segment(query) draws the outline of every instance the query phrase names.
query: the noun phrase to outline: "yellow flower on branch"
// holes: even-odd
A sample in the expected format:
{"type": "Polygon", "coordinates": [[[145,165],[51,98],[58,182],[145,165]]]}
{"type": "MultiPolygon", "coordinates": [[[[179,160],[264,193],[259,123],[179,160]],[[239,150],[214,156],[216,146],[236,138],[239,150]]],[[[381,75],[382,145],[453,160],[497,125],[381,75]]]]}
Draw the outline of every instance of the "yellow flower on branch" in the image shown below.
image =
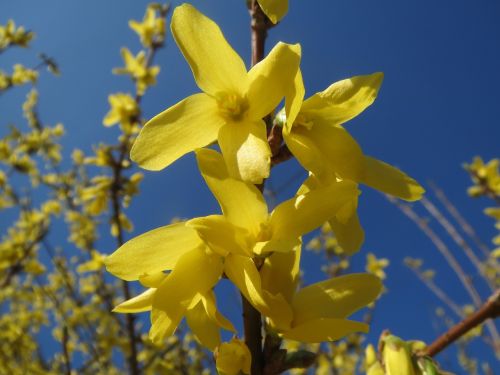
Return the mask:
{"type": "Polygon", "coordinates": [[[292,318],[291,308],[281,295],[270,293],[262,288],[259,272],[253,258],[264,256],[274,252],[293,252],[300,242],[300,236],[316,228],[358,193],[353,183],[343,182],[296,197],[281,204],[270,214],[261,192],[253,185],[230,177],[221,154],[210,149],[199,149],[197,153],[198,165],[207,184],[219,202],[223,214],[203,217],[155,229],[129,241],[106,259],[106,266],[109,272],[127,281],[140,280],[145,285],[157,288],[151,301],[152,319],[151,336],[155,341],[172,334],[186,312],[196,301],[197,295],[203,295],[210,291],[224,273],[240,290],[247,300],[279,327],[288,327],[292,318]],[[147,281],[152,277],[156,281],[153,285],[147,281]],[[162,272],[172,270],[168,277],[162,272]]]}
{"type": "Polygon", "coordinates": [[[156,77],[160,71],[160,66],[153,66],[149,67],[145,51],[140,51],[135,58],[127,48],[122,48],[121,53],[125,66],[122,68],[117,68],[113,69],[113,74],[118,74],[129,75],[135,82],[138,95],[143,95],[148,87],[156,84],[156,77]]]}
{"type": "Polygon", "coordinates": [[[157,17],[155,9],[151,7],[148,7],[142,22],[138,22],[134,20],[129,21],[129,27],[136,32],[139,36],[142,44],[146,47],[152,47],[154,43],[162,43],[165,37],[165,19],[162,17],[157,17]]]}
{"type": "Polygon", "coordinates": [[[129,127],[132,123],[137,121],[137,117],[139,114],[139,109],[137,103],[133,97],[128,94],[122,93],[115,93],[117,94],[110,95],[108,99],[110,107],[110,111],[106,115],[103,121],[103,124],[108,127],[118,123],[123,125],[125,127],[129,127]]]}
{"type": "Polygon", "coordinates": [[[358,332],[368,332],[369,325],[346,319],[349,315],[373,302],[378,296],[382,289],[382,283],[378,277],[368,274],[352,274],[334,278],[310,285],[297,290],[300,267],[300,246],[295,252],[283,253],[275,253],[266,259],[260,271],[263,288],[272,294],[282,295],[292,308],[293,316],[291,323],[287,326],[283,322],[279,326],[271,321],[271,327],[284,338],[307,343],[314,343],[337,340],[351,333],[358,332]]]}
{"type": "Polygon", "coordinates": [[[264,60],[247,72],[244,62],[228,43],[217,25],[189,4],[185,4],[176,8],[173,14],[171,28],[175,40],[191,68],[197,84],[203,92],[190,96],[156,116],[145,125],[133,146],[130,157],[145,169],[154,170],[163,169],[185,154],[218,140],[230,174],[236,178],[253,183],[261,183],[269,174],[271,152],[267,141],[266,128],[263,118],[274,110],[284,96],[287,88],[295,76],[299,65],[300,57],[300,46],[278,43],[264,60]]]}
{"type": "MultiPolygon", "coordinates": [[[[303,167],[310,172],[310,176],[299,191],[300,193],[343,180],[348,180],[367,185],[388,194],[410,201],[419,200],[425,191],[417,182],[398,169],[374,158],[364,155],[359,145],[342,125],[362,112],[374,102],[383,79],[383,73],[354,77],[334,83],[325,90],[303,100],[305,91],[300,70],[296,77],[292,88],[287,95],[285,110],[281,113],[283,124],[283,136],[287,146],[303,167]]],[[[364,234],[356,214],[357,196],[350,207],[329,220],[342,248],[351,253],[357,251],[363,242],[364,234]]]]}
{"type": "Polygon", "coordinates": [[[288,0],[257,0],[261,8],[268,18],[275,24],[281,20],[285,16],[288,11],[288,0]]]}

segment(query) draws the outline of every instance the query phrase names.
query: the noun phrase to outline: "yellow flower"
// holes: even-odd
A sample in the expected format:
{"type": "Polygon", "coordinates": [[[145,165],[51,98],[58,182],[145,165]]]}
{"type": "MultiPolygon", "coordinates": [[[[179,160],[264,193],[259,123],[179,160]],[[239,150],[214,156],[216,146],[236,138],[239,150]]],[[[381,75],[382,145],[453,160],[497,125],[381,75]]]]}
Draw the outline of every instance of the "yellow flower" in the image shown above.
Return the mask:
{"type": "Polygon", "coordinates": [[[189,307],[193,305],[198,295],[204,295],[213,287],[224,273],[240,290],[243,295],[263,314],[271,319],[277,327],[288,326],[292,318],[291,308],[280,294],[270,293],[263,289],[259,272],[252,258],[274,252],[292,252],[300,242],[300,236],[316,228],[358,193],[353,183],[343,182],[296,197],[281,204],[270,214],[261,192],[253,185],[230,177],[221,154],[210,149],[199,149],[197,155],[199,168],[208,186],[219,202],[224,215],[212,215],[162,227],[146,233],[129,241],[106,259],[107,270],[116,276],[128,281],[139,280],[157,275],[164,276],[163,271],[173,270],[164,280],[151,286],[158,288],[152,301],[152,326],[150,335],[155,341],[172,334],[189,307]]]}
{"type": "Polygon", "coordinates": [[[376,276],[383,280],[386,278],[386,274],[385,274],[384,270],[389,264],[389,260],[385,258],[381,258],[379,259],[372,253],[368,253],[366,259],[366,268],[365,268],[367,272],[376,276]]]}
{"type": "MultiPolygon", "coordinates": [[[[334,83],[325,90],[314,95],[303,101],[305,91],[300,70],[295,78],[293,87],[287,95],[285,110],[279,115],[284,123],[283,136],[287,146],[302,166],[310,172],[310,176],[303,185],[301,192],[327,185],[339,180],[348,180],[367,185],[388,194],[410,201],[420,199],[424,190],[417,182],[399,170],[374,158],[364,155],[360,147],[354,139],[344,128],[342,124],[355,117],[372,104],[376,97],[383,78],[383,73],[354,77],[334,83]]],[[[356,213],[357,199],[353,199],[351,207],[329,221],[342,248],[351,253],[358,250],[363,241],[364,235],[356,213]]]]}
{"type": "Polygon", "coordinates": [[[129,21],[129,27],[136,32],[139,36],[142,44],[146,47],[151,47],[155,43],[162,43],[164,39],[165,33],[165,22],[164,18],[160,17],[156,17],[156,13],[154,9],[150,7],[148,7],[145,15],[142,22],[138,22],[133,20],[129,21]]]}
{"type": "Polygon", "coordinates": [[[38,72],[34,70],[30,69],[27,68],[20,64],[16,64],[15,66],[14,64],[14,70],[12,74],[11,80],[13,85],[21,85],[25,83],[31,82],[33,83],[37,81],[38,77],[38,72]]]}
{"type": "Polygon", "coordinates": [[[124,61],[125,67],[113,69],[113,73],[129,75],[133,78],[136,83],[136,88],[138,95],[143,95],[148,87],[156,84],[156,77],[160,71],[160,67],[156,66],[148,67],[145,51],[140,51],[135,58],[127,48],[122,48],[121,51],[122,57],[124,61]]]}
{"type": "Polygon", "coordinates": [[[106,126],[111,126],[118,123],[123,124],[125,127],[130,125],[132,121],[136,118],[139,113],[139,109],[136,100],[128,94],[122,93],[118,93],[109,96],[108,100],[110,105],[110,110],[104,118],[103,123],[106,126]]]}
{"type": "Polygon", "coordinates": [[[26,31],[22,26],[17,28],[13,20],[8,20],[6,26],[0,26],[0,49],[6,48],[10,45],[17,45],[21,47],[27,47],[29,42],[33,39],[34,35],[32,32],[26,31]]]}
{"type": "Polygon", "coordinates": [[[314,343],[337,340],[353,332],[368,332],[368,324],[345,319],[351,314],[374,301],[382,291],[382,283],[378,277],[368,274],[352,274],[334,278],[310,285],[296,291],[300,269],[300,246],[295,252],[283,253],[275,253],[267,258],[260,271],[262,279],[262,287],[271,294],[280,294],[288,301],[293,311],[293,319],[289,325],[276,326],[275,322],[271,322],[271,326],[286,339],[309,343],[314,343]]]}
{"type": "Polygon", "coordinates": [[[221,375],[236,375],[240,374],[240,371],[246,374],[250,374],[251,366],[251,354],[244,342],[234,337],[230,342],[221,344],[217,349],[215,353],[217,371],[221,375]]]}
{"type": "Polygon", "coordinates": [[[248,182],[259,183],[269,175],[271,153],[267,140],[265,123],[261,119],[272,112],[284,96],[285,91],[296,74],[300,59],[300,46],[280,43],[274,47],[267,57],[248,72],[243,61],[227,42],[217,25],[189,4],[185,4],[176,8],[173,14],[171,27],[174,38],[191,68],[197,84],[203,92],[190,96],[156,116],[145,125],[133,146],[130,157],[145,169],[154,170],[163,169],[185,154],[218,140],[228,168],[231,175],[248,182]]]}
{"type": "Polygon", "coordinates": [[[288,10],[288,0],[257,0],[261,8],[268,18],[275,24],[281,20],[286,14],[288,10]]]}

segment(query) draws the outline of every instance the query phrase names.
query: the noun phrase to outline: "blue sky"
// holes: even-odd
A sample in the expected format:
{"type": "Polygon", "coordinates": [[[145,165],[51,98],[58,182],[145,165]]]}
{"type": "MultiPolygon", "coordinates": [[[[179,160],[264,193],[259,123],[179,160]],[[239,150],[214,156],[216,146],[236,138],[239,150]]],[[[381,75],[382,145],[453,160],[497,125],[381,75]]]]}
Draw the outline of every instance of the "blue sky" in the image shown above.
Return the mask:
{"type": "MultiPolygon", "coordinates": [[[[290,12],[280,25],[269,32],[268,47],[279,41],[302,44],[302,66],[308,96],[322,90],[334,81],[356,75],[382,71],[386,76],[375,105],[345,126],[359,142],[365,152],[399,167],[423,183],[432,180],[442,187],[449,197],[475,225],[478,232],[487,242],[494,235],[493,223],[481,214],[486,202],[469,200],[464,191],[470,182],[460,165],[477,154],[487,159],[499,156],[500,80],[500,2],[492,0],[474,2],[463,0],[378,1],[362,0],[290,0],[290,12]]],[[[126,78],[111,75],[111,68],[122,65],[119,49],[126,45],[134,52],[140,48],[139,41],[127,25],[128,19],[141,19],[148,1],[105,0],[69,1],[4,0],[0,2],[0,24],[10,18],[36,32],[37,37],[31,50],[10,51],[1,56],[0,68],[9,71],[13,63],[21,61],[28,66],[36,65],[35,53],[44,52],[55,58],[61,66],[62,76],[58,78],[43,73],[39,82],[41,115],[47,123],[63,122],[67,130],[63,145],[68,152],[75,147],[88,151],[97,142],[115,142],[117,129],[106,129],[100,124],[108,108],[107,97],[112,92],[133,90],[126,78]]],[[[360,265],[368,251],[391,260],[387,285],[389,292],[380,302],[370,336],[372,342],[384,327],[403,337],[430,340],[438,334],[430,323],[437,301],[401,263],[405,255],[427,259],[428,265],[439,270],[437,280],[461,304],[469,301],[455,277],[424,235],[379,193],[364,188],[359,212],[368,238],[362,250],[353,260],[360,265]]],[[[192,156],[186,156],[161,173],[145,172],[142,198],[137,199],[128,212],[134,221],[137,234],[164,224],[173,216],[192,217],[217,212],[218,207],[199,176],[192,156]]],[[[150,90],[144,101],[144,115],[149,118],[188,95],[198,91],[188,66],[168,34],[167,48],[160,52],[156,61],[162,69],[157,86],[150,90]]],[[[248,16],[243,0],[198,0],[191,2],[218,23],[234,48],[248,61],[250,56],[248,16]]],[[[1,127],[21,121],[20,104],[28,90],[18,89],[0,97],[1,127]]],[[[294,161],[278,166],[269,186],[277,188],[300,170],[294,161]]],[[[321,261],[311,257],[304,261],[306,280],[319,280],[321,261]]],[[[300,180],[296,180],[278,193],[281,200],[291,197],[300,180]]],[[[111,241],[102,241],[100,251],[109,252],[115,250],[111,241]]],[[[475,278],[474,270],[467,268],[475,278]]]]}

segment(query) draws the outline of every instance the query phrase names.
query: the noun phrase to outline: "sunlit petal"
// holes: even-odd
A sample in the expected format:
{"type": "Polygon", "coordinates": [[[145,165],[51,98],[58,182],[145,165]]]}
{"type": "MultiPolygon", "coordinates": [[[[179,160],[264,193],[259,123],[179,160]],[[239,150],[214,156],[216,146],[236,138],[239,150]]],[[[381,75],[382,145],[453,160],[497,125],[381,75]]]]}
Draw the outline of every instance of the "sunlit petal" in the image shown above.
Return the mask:
{"type": "Polygon", "coordinates": [[[112,312],[127,313],[135,313],[147,311],[150,311],[152,307],[153,297],[156,290],[155,288],[150,288],[144,292],[128,300],[121,303],[114,308],[112,312]]]}
{"type": "Polygon", "coordinates": [[[271,151],[267,139],[266,128],[264,122],[260,121],[249,122],[227,123],[221,127],[218,136],[219,144],[230,176],[254,184],[260,184],[263,180],[269,176],[271,151]]]}
{"type": "Polygon", "coordinates": [[[256,236],[260,230],[261,224],[268,220],[268,207],[260,191],[253,185],[229,177],[224,159],[221,154],[215,151],[207,149],[199,149],[196,153],[199,168],[201,173],[210,189],[220,204],[223,214],[230,222],[239,227],[248,229],[256,236]]]}
{"type": "Polygon", "coordinates": [[[334,278],[308,286],[299,290],[293,299],[294,319],[293,324],[295,326],[321,318],[344,318],[372,302],[377,298],[382,289],[382,284],[379,278],[370,274],[351,274],[334,278]]]}
{"type": "Polygon", "coordinates": [[[182,156],[198,148],[208,145],[216,140],[219,131],[225,120],[217,114],[217,105],[214,99],[205,94],[195,94],[185,99],[156,116],[144,125],[131,150],[131,159],[136,162],[143,168],[150,170],[158,170],[163,169],[182,156]]]}
{"type": "Polygon", "coordinates": [[[258,0],[259,5],[268,18],[275,24],[281,20],[285,16],[288,11],[288,0],[258,0]]]}
{"type": "Polygon", "coordinates": [[[303,195],[297,196],[280,204],[271,214],[272,239],[294,237],[298,237],[313,230],[335,215],[344,205],[349,204],[358,193],[356,184],[348,181],[343,181],[311,191],[303,195]]]}
{"type": "Polygon", "coordinates": [[[301,53],[301,49],[299,44],[291,45],[279,42],[271,51],[267,57],[252,67],[248,74],[249,82],[249,90],[247,95],[249,103],[249,115],[251,119],[258,120],[269,114],[275,109],[287,92],[297,73],[300,61],[301,53]]]}
{"type": "Polygon", "coordinates": [[[246,88],[246,79],[247,71],[244,63],[238,55],[227,42],[217,24],[189,4],[184,4],[175,8],[172,16],[171,29],[176,42],[190,66],[198,86],[205,92],[214,96],[220,92],[236,92],[241,94],[246,88]]]}
{"type": "Polygon", "coordinates": [[[316,319],[297,326],[283,333],[283,336],[288,339],[308,343],[317,343],[327,341],[335,341],[351,333],[358,332],[368,333],[369,327],[367,324],[343,319],[316,319]]]}
{"type": "Polygon", "coordinates": [[[423,187],[416,181],[398,169],[388,164],[374,158],[366,156],[365,158],[366,166],[364,175],[360,182],[383,192],[400,198],[409,201],[414,201],[420,199],[425,191],[423,187]]]}
{"type": "Polygon", "coordinates": [[[128,241],[112,254],[105,259],[106,268],[109,272],[122,279],[128,281],[137,280],[141,275],[148,274],[152,274],[166,270],[171,270],[182,255],[193,250],[203,243],[195,230],[185,226],[185,223],[177,223],[170,225],[161,227],[145,233],[128,241]]]}
{"type": "Polygon", "coordinates": [[[230,222],[223,215],[211,215],[211,216],[196,218],[187,222],[187,225],[195,229],[206,244],[213,250],[222,256],[226,256],[229,252],[242,255],[252,256],[252,251],[253,243],[249,242],[249,232],[243,228],[237,227],[230,222]]]}
{"type": "Polygon", "coordinates": [[[373,103],[377,95],[383,79],[383,73],[375,73],[370,75],[358,76],[336,82],[322,92],[316,94],[304,101],[301,112],[306,115],[313,114],[321,117],[331,125],[339,125],[357,116],[373,103]]]}

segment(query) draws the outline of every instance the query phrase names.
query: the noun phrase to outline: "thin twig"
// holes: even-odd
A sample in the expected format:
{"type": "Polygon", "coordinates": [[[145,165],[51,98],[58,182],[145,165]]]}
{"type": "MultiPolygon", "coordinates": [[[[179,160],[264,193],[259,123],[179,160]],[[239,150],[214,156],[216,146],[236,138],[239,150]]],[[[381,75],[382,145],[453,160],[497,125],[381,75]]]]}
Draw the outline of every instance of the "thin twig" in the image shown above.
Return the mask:
{"type": "MultiPolygon", "coordinates": [[[[461,282],[477,308],[481,307],[481,299],[476,289],[460,264],[453,255],[447,246],[428,224],[428,222],[422,218],[414,211],[410,205],[401,203],[391,197],[387,196],[387,199],[393,203],[409,218],[413,221],[432,242],[446,260],[461,282]]],[[[494,323],[487,321],[486,326],[489,331],[494,343],[500,342],[500,337],[494,323]]]]}
{"type": "Polygon", "coordinates": [[[487,275],[484,266],[478,258],[472,249],[449,220],[442,214],[432,202],[423,196],[420,202],[424,207],[437,221],[446,231],[451,238],[464,252],[470,261],[476,268],[490,288],[493,292],[494,287],[487,275]]]}
{"type": "Polygon", "coordinates": [[[481,240],[471,225],[467,221],[460,213],[456,207],[456,206],[451,203],[442,189],[439,188],[436,184],[431,181],[429,185],[437,198],[443,205],[450,215],[454,218],[464,231],[471,239],[482,252],[484,256],[488,258],[490,255],[490,250],[488,246],[481,240]]]}

